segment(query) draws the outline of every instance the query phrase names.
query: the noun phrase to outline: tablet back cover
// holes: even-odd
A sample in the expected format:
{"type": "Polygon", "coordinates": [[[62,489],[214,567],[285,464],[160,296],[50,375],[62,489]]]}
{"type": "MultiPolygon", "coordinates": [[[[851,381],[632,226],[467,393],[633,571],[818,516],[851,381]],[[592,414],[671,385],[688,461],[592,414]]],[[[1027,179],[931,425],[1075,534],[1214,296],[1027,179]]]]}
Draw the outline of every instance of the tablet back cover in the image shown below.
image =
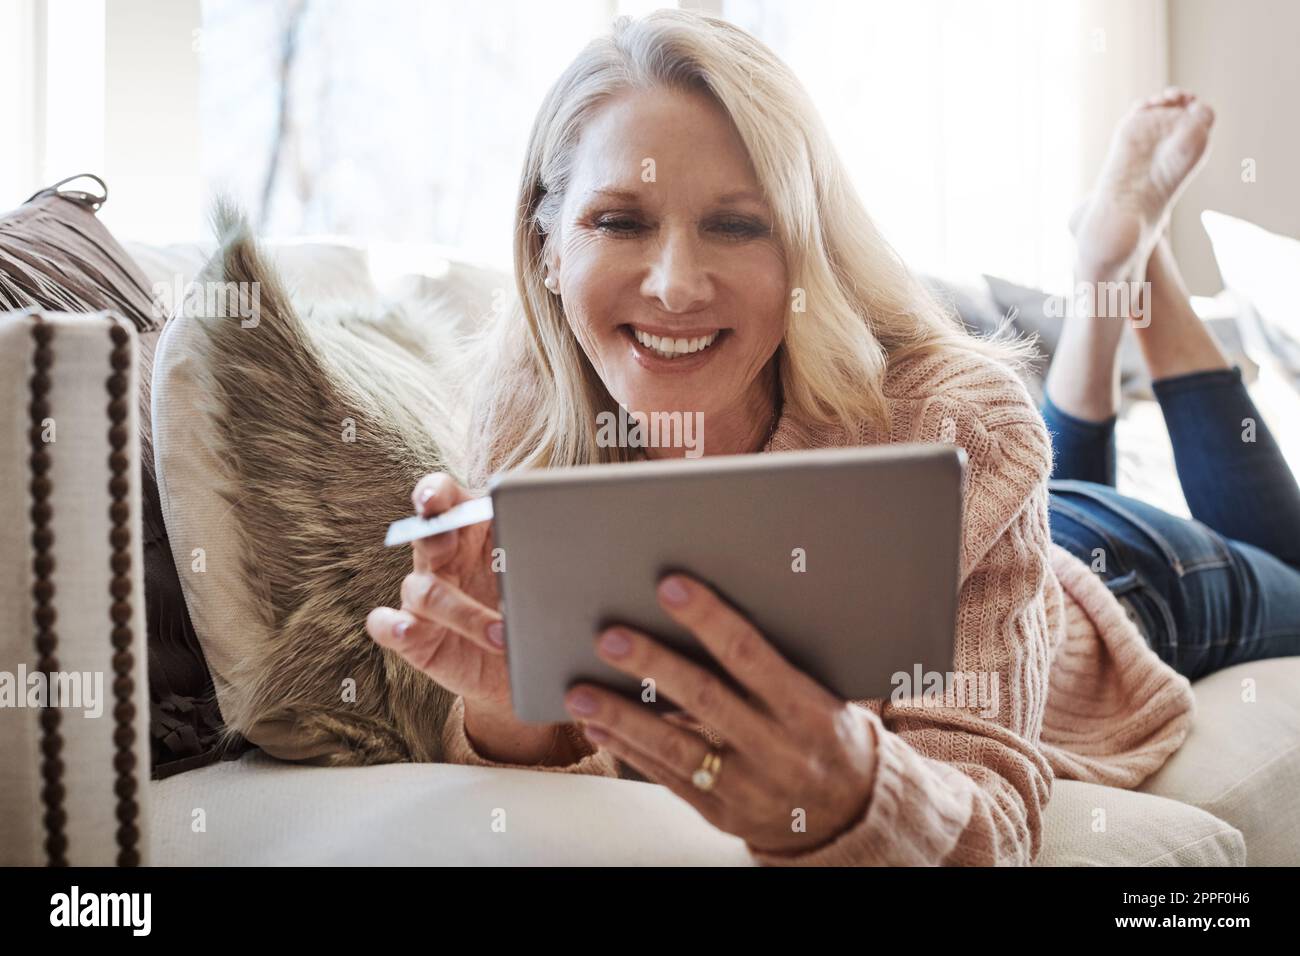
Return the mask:
{"type": "Polygon", "coordinates": [[[747,616],[792,663],[847,700],[890,696],[896,675],[952,671],[964,453],[949,445],[889,445],[554,469],[506,475],[493,488],[495,544],[503,550],[502,589],[514,710],[524,721],[570,721],[562,696],[575,680],[593,680],[641,697],[653,686],[659,706],[670,705],[650,674],[633,679],[598,660],[593,648],[601,628],[619,622],[644,630],[706,665],[711,660],[700,645],[659,607],[654,585],[668,571],[686,571],[704,580],[747,616]]]}

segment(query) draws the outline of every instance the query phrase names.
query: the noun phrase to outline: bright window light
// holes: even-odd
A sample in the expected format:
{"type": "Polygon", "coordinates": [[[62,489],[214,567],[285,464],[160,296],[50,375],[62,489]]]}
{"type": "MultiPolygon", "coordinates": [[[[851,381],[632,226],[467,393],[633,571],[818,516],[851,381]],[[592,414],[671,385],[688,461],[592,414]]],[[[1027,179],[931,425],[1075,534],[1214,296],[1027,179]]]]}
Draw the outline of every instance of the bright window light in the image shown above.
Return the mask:
{"type": "Polygon", "coordinates": [[[40,183],[47,186],[68,176],[86,172],[102,172],[104,163],[105,127],[104,69],[105,65],[105,0],[45,0],[46,15],[45,86],[45,143],[40,183]]]}

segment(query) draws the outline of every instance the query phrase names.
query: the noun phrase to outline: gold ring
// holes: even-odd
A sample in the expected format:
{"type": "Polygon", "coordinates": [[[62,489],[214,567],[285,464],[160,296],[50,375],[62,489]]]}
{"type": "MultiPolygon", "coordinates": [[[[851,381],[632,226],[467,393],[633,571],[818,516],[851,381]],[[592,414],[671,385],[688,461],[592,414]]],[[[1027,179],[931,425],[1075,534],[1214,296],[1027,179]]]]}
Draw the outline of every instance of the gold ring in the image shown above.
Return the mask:
{"type": "Polygon", "coordinates": [[[714,787],[721,770],[721,754],[715,750],[706,754],[699,768],[693,773],[691,780],[694,786],[698,789],[705,792],[711,791],[714,787]]]}

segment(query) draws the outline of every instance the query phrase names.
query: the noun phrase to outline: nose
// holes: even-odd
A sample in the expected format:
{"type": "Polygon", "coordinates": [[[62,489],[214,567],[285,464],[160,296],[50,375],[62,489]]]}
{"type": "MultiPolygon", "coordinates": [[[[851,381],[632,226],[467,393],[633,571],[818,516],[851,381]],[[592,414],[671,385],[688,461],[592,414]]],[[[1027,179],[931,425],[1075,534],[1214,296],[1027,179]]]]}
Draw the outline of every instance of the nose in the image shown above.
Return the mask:
{"type": "Polygon", "coordinates": [[[694,236],[690,230],[682,229],[666,233],[657,248],[641,288],[642,295],[657,302],[664,311],[671,313],[687,313],[700,310],[708,305],[713,294],[712,281],[704,265],[694,236]]]}

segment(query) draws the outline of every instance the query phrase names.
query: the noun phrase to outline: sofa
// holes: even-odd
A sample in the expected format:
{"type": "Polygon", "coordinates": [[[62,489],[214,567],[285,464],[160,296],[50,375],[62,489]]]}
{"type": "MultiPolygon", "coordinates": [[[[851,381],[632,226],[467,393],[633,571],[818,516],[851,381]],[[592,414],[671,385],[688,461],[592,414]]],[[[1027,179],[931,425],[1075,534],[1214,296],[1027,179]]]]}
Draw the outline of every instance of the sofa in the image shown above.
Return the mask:
{"type": "MultiPolygon", "coordinates": [[[[0,379],[6,392],[0,427],[0,672],[50,666],[48,631],[57,629],[57,665],[64,669],[106,672],[112,699],[98,718],[67,709],[52,733],[41,707],[3,707],[0,718],[0,863],[38,865],[48,861],[52,841],[72,865],[740,865],[753,865],[742,841],[717,831],[664,788],[638,781],[428,763],[393,763],[360,767],[310,766],[276,759],[258,747],[156,780],[147,772],[150,707],[144,693],[146,654],[141,563],[140,443],[132,437],[138,411],[130,402],[113,406],[105,381],[113,375],[139,376],[139,333],[111,310],[81,314],[31,308],[0,315],[0,379]],[[58,440],[36,447],[33,429],[48,411],[59,424],[58,440]],[[32,458],[43,449],[54,489],[37,481],[32,458]],[[38,569],[52,582],[43,591],[33,583],[38,569]],[[110,647],[110,632],[127,643],[110,647]]],[[[1135,792],[1057,780],[1044,812],[1037,866],[1201,866],[1296,865],[1300,856],[1300,658],[1286,658],[1229,668],[1195,683],[1195,727],[1179,752],[1135,792]]],[[[270,244],[300,301],[405,299],[412,308],[456,294],[475,300],[506,280],[432,247],[363,245],[327,238],[270,244]]],[[[125,245],[150,285],[194,276],[210,254],[210,244],[125,245]]]]}

